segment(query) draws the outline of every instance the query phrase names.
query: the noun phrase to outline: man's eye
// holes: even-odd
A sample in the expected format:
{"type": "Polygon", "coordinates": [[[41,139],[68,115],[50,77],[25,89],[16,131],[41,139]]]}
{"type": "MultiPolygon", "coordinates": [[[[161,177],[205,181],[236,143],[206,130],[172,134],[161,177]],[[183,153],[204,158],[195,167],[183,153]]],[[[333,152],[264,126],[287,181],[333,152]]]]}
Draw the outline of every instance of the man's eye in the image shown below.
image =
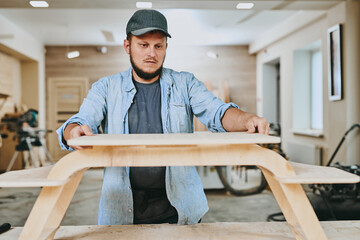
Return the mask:
{"type": "Polygon", "coordinates": [[[156,47],[157,49],[161,49],[163,47],[161,45],[157,45],[156,47]]]}
{"type": "Polygon", "coordinates": [[[141,44],[141,47],[146,47],[148,45],[146,44],[141,44]]]}

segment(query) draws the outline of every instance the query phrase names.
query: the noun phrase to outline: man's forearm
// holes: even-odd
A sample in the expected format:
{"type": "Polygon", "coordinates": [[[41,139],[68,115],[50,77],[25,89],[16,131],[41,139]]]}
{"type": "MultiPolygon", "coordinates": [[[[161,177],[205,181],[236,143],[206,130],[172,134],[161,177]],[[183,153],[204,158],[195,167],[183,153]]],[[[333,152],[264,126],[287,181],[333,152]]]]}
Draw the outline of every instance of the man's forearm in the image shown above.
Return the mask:
{"type": "Polygon", "coordinates": [[[222,124],[224,129],[229,132],[238,131],[246,131],[247,129],[246,125],[248,121],[253,115],[249,113],[244,112],[236,108],[229,108],[225,113],[222,119],[222,124]]]}

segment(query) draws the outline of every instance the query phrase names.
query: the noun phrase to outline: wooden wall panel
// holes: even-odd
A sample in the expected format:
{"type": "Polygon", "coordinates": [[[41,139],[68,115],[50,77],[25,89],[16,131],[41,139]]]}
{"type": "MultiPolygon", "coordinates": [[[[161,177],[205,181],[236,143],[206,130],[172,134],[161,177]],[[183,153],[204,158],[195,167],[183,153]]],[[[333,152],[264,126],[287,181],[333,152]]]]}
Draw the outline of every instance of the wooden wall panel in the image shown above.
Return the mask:
{"type": "Polygon", "coordinates": [[[165,65],[176,70],[192,72],[201,81],[211,82],[215,89],[219,88],[222,81],[228,81],[230,92],[230,101],[237,104],[244,110],[252,113],[256,113],[256,57],[248,55],[248,46],[178,46],[173,48],[169,47],[165,65]],[[207,52],[212,52],[218,55],[218,58],[214,59],[208,57],[207,52]]]}
{"type": "Polygon", "coordinates": [[[14,107],[15,105],[19,106],[19,102],[18,102],[20,91],[15,91],[15,89],[19,90],[20,86],[19,85],[20,77],[19,78],[20,73],[14,71],[19,71],[20,61],[17,59],[4,53],[0,52],[0,93],[3,94],[10,95],[4,103],[4,99],[0,98],[0,106],[2,106],[2,109],[0,109],[0,119],[5,115],[3,114],[10,112],[14,112],[14,107]]]}
{"type": "MultiPolygon", "coordinates": [[[[229,82],[230,94],[230,101],[234,102],[239,105],[242,109],[249,112],[256,113],[256,57],[248,55],[248,46],[173,46],[169,43],[166,59],[164,65],[177,71],[185,71],[192,72],[200,80],[206,82],[211,82],[216,90],[224,79],[229,82]],[[217,59],[212,59],[207,56],[207,51],[211,51],[219,55],[217,59]]],[[[128,69],[130,65],[129,58],[122,46],[108,46],[108,53],[102,54],[96,50],[96,46],[72,46],[69,50],[80,50],[80,58],[70,59],[66,58],[67,47],[63,46],[46,46],[46,79],[53,77],[86,77],[90,79],[89,86],[103,76],[111,75],[128,69]]]]}
{"type": "Polygon", "coordinates": [[[12,94],[13,76],[13,69],[14,59],[11,57],[5,54],[0,52],[0,82],[1,86],[0,91],[1,93],[5,93],[12,94]]]}
{"type": "MultiPolygon", "coordinates": [[[[20,72],[20,61],[17,59],[2,52],[0,52],[0,93],[9,96],[5,101],[5,98],[0,98],[0,119],[7,113],[13,113],[15,108],[14,107],[15,105],[19,106],[18,101],[20,92],[20,85],[19,87],[20,79],[19,80],[20,72]]],[[[8,135],[8,137],[2,140],[2,145],[0,148],[0,171],[4,171],[7,167],[15,151],[15,147],[18,141],[13,139],[15,132],[9,132],[6,130],[6,126],[2,126],[1,129],[2,133],[8,135]]],[[[19,154],[15,163],[13,167],[13,170],[21,169],[22,167],[21,154],[19,154]]]]}
{"type": "Polygon", "coordinates": [[[26,105],[29,109],[31,108],[39,110],[39,85],[38,81],[39,77],[38,71],[39,67],[38,68],[38,63],[34,61],[22,61],[21,64],[21,102],[26,105]]]}
{"type": "Polygon", "coordinates": [[[46,46],[46,79],[56,77],[85,77],[89,78],[91,84],[99,79],[99,78],[115,74],[121,71],[127,70],[129,66],[129,61],[128,56],[122,47],[116,46],[108,46],[108,52],[105,54],[96,51],[96,46],[87,46],[71,47],[70,51],[77,50],[80,52],[80,57],[72,59],[68,59],[66,56],[67,51],[67,47],[59,46],[46,46]]]}

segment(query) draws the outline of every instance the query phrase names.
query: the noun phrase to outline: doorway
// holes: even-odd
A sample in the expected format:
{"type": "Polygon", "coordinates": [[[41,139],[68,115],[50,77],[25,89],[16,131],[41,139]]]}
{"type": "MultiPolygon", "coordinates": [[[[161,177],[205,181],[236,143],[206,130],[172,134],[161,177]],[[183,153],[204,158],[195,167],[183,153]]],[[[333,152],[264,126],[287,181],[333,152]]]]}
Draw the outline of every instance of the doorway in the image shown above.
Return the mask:
{"type": "Polygon", "coordinates": [[[54,160],[58,160],[69,152],[62,151],[59,145],[58,137],[55,131],[69,118],[73,115],[77,113],[83,100],[86,96],[88,89],[88,85],[89,79],[85,77],[58,77],[54,78],[49,78],[48,81],[48,128],[53,132],[49,134],[49,150],[54,160]]]}
{"type": "Polygon", "coordinates": [[[280,88],[280,82],[281,78],[280,71],[280,60],[279,58],[272,61],[263,64],[263,117],[265,117],[269,123],[273,123],[274,124],[279,125],[281,121],[281,110],[280,103],[281,99],[280,88]]]}

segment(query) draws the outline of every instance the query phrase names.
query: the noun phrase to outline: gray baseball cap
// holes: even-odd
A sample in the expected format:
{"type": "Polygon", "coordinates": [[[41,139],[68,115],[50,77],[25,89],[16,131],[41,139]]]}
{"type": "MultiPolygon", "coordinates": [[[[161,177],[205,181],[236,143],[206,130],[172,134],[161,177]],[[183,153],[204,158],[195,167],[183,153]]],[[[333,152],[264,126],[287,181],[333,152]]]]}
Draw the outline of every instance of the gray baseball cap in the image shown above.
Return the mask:
{"type": "Polygon", "coordinates": [[[135,12],[128,22],[127,25],[126,30],[126,34],[127,34],[131,33],[132,35],[139,36],[151,31],[158,30],[162,32],[167,36],[171,38],[171,36],[168,32],[167,23],[167,21],[164,15],[157,11],[152,9],[143,9],[135,12]]]}

